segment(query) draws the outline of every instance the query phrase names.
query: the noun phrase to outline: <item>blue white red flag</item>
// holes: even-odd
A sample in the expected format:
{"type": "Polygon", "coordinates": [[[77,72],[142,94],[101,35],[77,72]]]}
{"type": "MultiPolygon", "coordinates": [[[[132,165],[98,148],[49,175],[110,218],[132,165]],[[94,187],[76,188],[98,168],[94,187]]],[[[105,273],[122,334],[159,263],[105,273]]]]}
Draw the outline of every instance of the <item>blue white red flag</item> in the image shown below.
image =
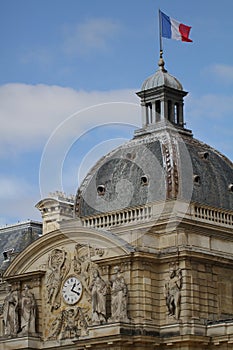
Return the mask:
{"type": "Polygon", "coordinates": [[[185,42],[192,42],[192,41],[189,37],[191,27],[183,24],[170,17],[163,13],[164,12],[159,11],[160,15],[161,27],[161,35],[166,38],[184,41],[185,42]]]}

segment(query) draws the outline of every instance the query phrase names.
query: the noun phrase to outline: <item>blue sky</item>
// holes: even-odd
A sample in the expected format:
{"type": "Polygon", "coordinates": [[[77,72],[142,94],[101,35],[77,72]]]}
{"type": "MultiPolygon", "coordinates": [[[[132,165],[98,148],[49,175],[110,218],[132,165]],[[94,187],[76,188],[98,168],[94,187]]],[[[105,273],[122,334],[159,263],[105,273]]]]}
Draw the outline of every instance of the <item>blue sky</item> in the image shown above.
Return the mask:
{"type": "Polygon", "coordinates": [[[183,23],[193,26],[190,35],[194,43],[185,43],[164,39],[164,58],[168,72],[177,77],[189,93],[185,100],[185,117],[188,128],[193,130],[194,136],[218,149],[232,160],[233,118],[233,47],[232,43],[233,23],[232,19],[233,5],[232,0],[213,1],[155,0],[136,1],[130,0],[111,1],[107,0],[0,0],[0,40],[1,46],[0,65],[1,69],[0,80],[0,165],[0,225],[8,224],[23,220],[32,219],[40,220],[40,213],[33,206],[50,191],[61,190],[74,195],[79,183],[92,163],[108,150],[133,136],[133,131],[140,123],[140,112],[139,101],[135,94],[140,88],[143,81],[156,71],[159,54],[158,13],[159,8],[168,15],[183,23]]]}

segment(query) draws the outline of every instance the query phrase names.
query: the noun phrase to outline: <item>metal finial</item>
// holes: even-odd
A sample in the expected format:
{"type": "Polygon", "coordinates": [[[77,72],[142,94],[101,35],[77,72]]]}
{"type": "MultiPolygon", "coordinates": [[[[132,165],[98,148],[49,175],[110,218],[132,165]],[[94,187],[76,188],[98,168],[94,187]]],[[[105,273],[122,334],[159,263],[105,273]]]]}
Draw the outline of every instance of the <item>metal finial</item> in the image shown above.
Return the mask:
{"type": "Polygon", "coordinates": [[[164,51],[160,50],[160,58],[158,64],[159,67],[161,71],[166,72],[168,71],[164,68],[165,64],[164,60],[163,59],[163,52],[164,51]]]}

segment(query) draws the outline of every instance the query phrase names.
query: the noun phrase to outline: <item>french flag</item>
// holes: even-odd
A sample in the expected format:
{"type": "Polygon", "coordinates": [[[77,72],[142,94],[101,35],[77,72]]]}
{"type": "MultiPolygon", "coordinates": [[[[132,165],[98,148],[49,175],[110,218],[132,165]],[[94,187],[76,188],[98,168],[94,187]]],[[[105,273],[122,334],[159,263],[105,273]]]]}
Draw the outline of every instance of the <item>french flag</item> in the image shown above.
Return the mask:
{"type": "Polygon", "coordinates": [[[164,12],[159,11],[160,15],[161,31],[162,38],[163,37],[171,39],[180,40],[186,42],[192,42],[192,41],[189,37],[189,32],[190,34],[191,27],[183,24],[170,17],[163,13],[164,12]]]}

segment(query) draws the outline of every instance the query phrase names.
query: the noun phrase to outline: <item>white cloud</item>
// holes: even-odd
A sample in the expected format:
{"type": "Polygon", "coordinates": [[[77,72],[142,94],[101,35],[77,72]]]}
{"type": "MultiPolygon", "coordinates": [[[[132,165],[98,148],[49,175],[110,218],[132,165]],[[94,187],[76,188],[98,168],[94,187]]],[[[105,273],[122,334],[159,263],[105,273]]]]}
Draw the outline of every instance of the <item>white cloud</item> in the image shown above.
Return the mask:
{"type": "MultiPolygon", "coordinates": [[[[63,169],[63,162],[73,143],[86,131],[104,123],[126,123],[139,124],[140,116],[137,112],[139,101],[133,90],[121,90],[104,92],[94,91],[90,92],[78,91],[68,88],[64,88],[57,86],[14,84],[0,85],[0,154],[2,169],[0,176],[0,224],[10,223],[19,220],[40,219],[40,213],[33,207],[40,199],[40,189],[43,194],[62,189],[59,182],[63,169]],[[34,174],[38,166],[39,173],[34,180],[30,175],[30,168],[23,159],[34,158],[34,152],[41,153],[44,149],[42,166],[39,172],[39,165],[34,164],[34,174]],[[40,186],[39,190],[38,177],[41,173],[40,186]],[[12,158],[17,160],[15,166],[12,158]],[[19,167],[21,158],[23,165],[19,167]]],[[[72,188],[77,188],[74,183],[72,188]]],[[[75,176],[71,176],[75,182],[75,176]]],[[[80,156],[79,151],[76,158],[80,156]]],[[[86,156],[84,152],[81,157],[86,156]]]]}
{"type": "MultiPolygon", "coordinates": [[[[139,102],[133,91],[129,90],[124,90],[104,92],[92,92],[76,91],[72,89],[56,86],[16,84],[8,84],[0,87],[0,121],[1,125],[0,134],[0,156],[15,153],[36,149],[40,148],[46,141],[50,135],[59,124],[67,119],[70,115],[88,107],[98,104],[114,101],[118,102],[121,101],[138,103],[139,102]]],[[[93,119],[89,121],[88,116],[79,122],[75,131],[71,130],[69,131],[78,133],[86,127],[84,126],[93,124],[93,119]]],[[[102,116],[97,114],[91,116],[100,124],[103,120],[102,116]]],[[[110,105],[106,113],[110,114],[113,112],[110,105]]],[[[123,118],[116,115],[116,121],[123,118]]],[[[127,116],[132,121],[134,116],[127,116]]],[[[106,114],[104,118],[106,121],[106,114]]]]}
{"type": "Polygon", "coordinates": [[[110,19],[98,18],[94,19],[90,19],[83,23],[73,26],[66,27],[64,31],[64,40],[63,47],[66,54],[73,55],[79,55],[88,54],[94,51],[102,52],[108,48],[110,40],[120,31],[120,25],[116,22],[110,19]]]}

